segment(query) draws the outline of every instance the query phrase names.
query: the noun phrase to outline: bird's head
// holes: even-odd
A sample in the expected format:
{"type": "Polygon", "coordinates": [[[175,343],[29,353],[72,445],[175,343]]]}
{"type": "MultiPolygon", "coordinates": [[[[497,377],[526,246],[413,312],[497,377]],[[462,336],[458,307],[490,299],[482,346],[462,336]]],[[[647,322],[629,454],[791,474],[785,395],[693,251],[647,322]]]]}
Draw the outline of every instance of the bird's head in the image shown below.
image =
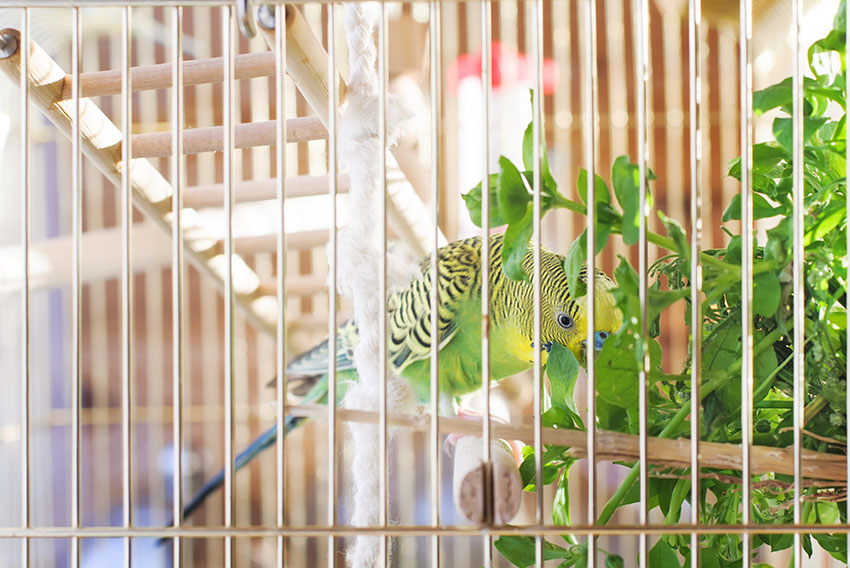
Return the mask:
{"type": "MultiPolygon", "coordinates": [[[[561,284],[550,287],[543,304],[543,310],[541,322],[541,334],[545,342],[557,342],[571,350],[579,361],[583,361],[587,350],[587,337],[588,323],[587,304],[589,300],[589,293],[579,298],[573,298],[566,284],[565,275],[561,284]]],[[[605,339],[616,332],[621,326],[622,316],[609,289],[614,288],[614,283],[604,272],[597,270],[595,281],[595,329],[593,351],[600,350],[605,339]]],[[[580,277],[586,283],[586,270],[582,269],[580,277]]]]}

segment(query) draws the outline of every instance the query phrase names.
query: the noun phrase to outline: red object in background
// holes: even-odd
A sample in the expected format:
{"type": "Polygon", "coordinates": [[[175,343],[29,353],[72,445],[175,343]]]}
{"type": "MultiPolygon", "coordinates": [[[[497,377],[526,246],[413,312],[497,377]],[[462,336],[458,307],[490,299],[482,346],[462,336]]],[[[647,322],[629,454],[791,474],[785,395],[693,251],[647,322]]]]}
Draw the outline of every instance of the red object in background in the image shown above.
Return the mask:
{"type": "MultiPolygon", "coordinates": [[[[493,41],[491,48],[491,84],[493,89],[497,90],[504,86],[511,86],[521,81],[526,81],[533,84],[534,80],[533,61],[524,54],[518,53],[513,47],[493,41]]],[[[449,92],[457,97],[459,83],[465,78],[471,76],[481,77],[482,63],[482,55],[479,51],[475,53],[461,55],[448,67],[446,74],[449,92]]],[[[544,59],[542,71],[543,92],[546,96],[555,93],[558,81],[558,65],[551,59],[544,59]]]]}

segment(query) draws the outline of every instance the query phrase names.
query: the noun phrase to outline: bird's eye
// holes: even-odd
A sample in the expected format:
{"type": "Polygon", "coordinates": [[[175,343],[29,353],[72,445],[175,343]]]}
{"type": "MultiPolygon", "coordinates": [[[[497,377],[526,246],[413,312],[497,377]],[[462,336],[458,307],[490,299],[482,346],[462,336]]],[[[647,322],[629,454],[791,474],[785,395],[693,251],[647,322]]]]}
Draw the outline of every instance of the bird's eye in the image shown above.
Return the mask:
{"type": "Polygon", "coordinates": [[[573,327],[574,323],[573,319],[569,315],[565,313],[560,313],[557,317],[557,321],[560,326],[565,329],[570,329],[573,327]]]}

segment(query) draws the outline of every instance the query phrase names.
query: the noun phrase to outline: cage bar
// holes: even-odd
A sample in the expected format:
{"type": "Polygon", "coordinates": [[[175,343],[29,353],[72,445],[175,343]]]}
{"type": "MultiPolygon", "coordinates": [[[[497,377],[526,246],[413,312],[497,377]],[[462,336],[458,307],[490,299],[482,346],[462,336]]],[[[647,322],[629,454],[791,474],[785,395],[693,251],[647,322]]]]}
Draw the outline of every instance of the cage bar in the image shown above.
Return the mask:
{"type": "MultiPolygon", "coordinates": [[[[379,229],[378,296],[381,302],[381,307],[378,315],[379,399],[379,505],[378,524],[387,527],[389,512],[389,490],[387,444],[388,440],[387,417],[387,252],[387,158],[386,154],[387,140],[388,67],[387,62],[387,16],[386,3],[381,1],[378,28],[377,49],[378,95],[379,112],[378,117],[378,146],[380,170],[380,196],[378,200],[379,218],[379,229]]],[[[385,567],[389,565],[389,553],[388,538],[385,534],[381,539],[380,562],[385,567]]]]}
{"type": "MultiPolygon", "coordinates": [[[[639,435],[640,439],[639,482],[640,508],[639,513],[639,521],[642,526],[648,525],[648,481],[648,414],[649,362],[648,328],[648,248],[647,231],[648,215],[646,193],[648,150],[647,95],[649,67],[649,0],[637,0],[637,39],[635,68],[637,75],[637,159],[639,171],[639,216],[639,238],[638,243],[639,265],[638,269],[641,335],[637,342],[639,359],[641,363],[639,373],[639,435]]],[[[644,533],[639,537],[640,561],[641,568],[648,566],[648,535],[644,533]]]]}
{"type": "MultiPolygon", "coordinates": [[[[131,66],[132,32],[132,7],[124,7],[122,20],[121,99],[122,130],[121,153],[121,235],[122,257],[121,280],[122,313],[121,322],[122,376],[122,427],[122,524],[125,529],[132,527],[133,523],[132,510],[132,472],[133,462],[132,457],[131,406],[133,350],[132,312],[131,307],[133,303],[131,246],[132,242],[132,209],[130,176],[132,149],[131,135],[133,120],[129,70],[131,66]]],[[[130,537],[124,537],[124,567],[129,568],[132,561],[132,543],[130,537]]]]}
{"type": "MultiPolygon", "coordinates": [[[[583,103],[585,115],[584,134],[584,158],[587,175],[586,255],[587,307],[586,359],[587,393],[587,522],[593,525],[596,521],[596,487],[597,483],[596,464],[596,377],[594,347],[595,343],[596,299],[596,190],[595,186],[596,164],[596,103],[597,95],[596,50],[596,0],[588,0],[585,7],[584,30],[584,64],[585,68],[583,96],[583,103]]],[[[593,568],[596,564],[596,547],[595,538],[593,534],[587,536],[587,548],[588,568],[593,568]]]]}
{"type": "MultiPolygon", "coordinates": [[[[328,164],[330,180],[329,188],[330,210],[330,230],[328,250],[329,281],[330,285],[328,315],[329,353],[335,353],[338,341],[337,326],[338,231],[337,178],[338,167],[337,148],[337,120],[338,104],[336,52],[335,34],[336,30],[335,19],[336,3],[332,1],[327,7],[328,90],[329,95],[327,121],[328,137],[328,164]]],[[[328,525],[332,530],[337,528],[337,509],[336,504],[338,493],[337,450],[337,397],[336,393],[337,373],[336,357],[328,356],[328,398],[327,405],[328,439],[328,460],[329,476],[327,497],[328,501],[328,525]]],[[[327,550],[330,567],[336,567],[336,544],[335,533],[331,532],[328,538],[327,550]]]]}
{"type": "MultiPolygon", "coordinates": [[[[532,202],[533,242],[533,336],[534,352],[533,375],[533,402],[535,470],[535,524],[544,525],[543,482],[543,465],[542,406],[543,382],[542,376],[541,287],[541,243],[542,235],[541,218],[542,214],[541,191],[541,145],[545,138],[545,129],[541,116],[544,94],[542,86],[542,27],[543,11],[542,0],[533,2],[534,16],[532,31],[532,44],[534,63],[534,92],[532,98],[532,133],[534,142],[532,146],[534,169],[532,184],[533,195],[532,202]]],[[[538,536],[535,539],[535,568],[543,567],[543,538],[538,536]]]]}
{"type": "MultiPolygon", "coordinates": [[[[702,238],[702,194],[700,183],[702,152],[701,136],[702,86],[700,38],[702,13],[701,0],[688,0],[689,119],[689,153],[691,200],[691,296],[691,339],[690,440],[691,496],[700,495],[700,458],[701,454],[700,425],[703,320],[702,299],[702,273],[700,261],[702,238]]],[[[691,533],[691,568],[699,568],[700,560],[699,534],[691,533]]],[[[700,508],[696,499],[691,499],[690,522],[694,525],[699,524],[700,508]]]]}
{"type": "MultiPolygon", "coordinates": [[[[284,7],[278,4],[275,8],[275,36],[274,40],[275,70],[274,76],[276,120],[276,145],[275,150],[276,170],[276,194],[279,211],[279,230],[276,236],[277,286],[278,311],[275,348],[277,365],[276,400],[277,431],[275,472],[276,476],[276,525],[279,530],[283,530],[287,523],[285,504],[287,498],[286,485],[287,453],[285,440],[286,404],[288,385],[286,347],[286,260],[286,225],[284,216],[287,185],[286,180],[286,148],[287,136],[285,83],[286,63],[286,33],[284,7]]],[[[283,535],[278,535],[276,542],[276,563],[283,568],[286,566],[286,543],[283,535]]]]}
{"type": "MultiPolygon", "coordinates": [[[[490,212],[489,178],[490,164],[490,131],[489,127],[492,72],[492,19],[490,0],[485,0],[480,3],[481,52],[482,124],[483,176],[482,178],[481,233],[481,302],[482,324],[481,337],[482,413],[484,418],[482,429],[483,464],[482,475],[483,515],[486,525],[492,524],[493,516],[493,493],[491,454],[490,393],[490,346],[489,342],[490,322],[490,244],[489,240],[490,212]]],[[[482,534],[484,568],[492,567],[492,548],[490,534],[485,530],[482,534]]]]}
{"type": "MultiPolygon", "coordinates": [[[[440,503],[441,498],[440,481],[441,452],[439,421],[440,396],[439,377],[439,354],[437,338],[439,333],[439,262],[440,233],[439,226],[440,204],[440,191],[442,175],[441,144],[442,128],[441,79],[442,75],[441,56],[441,36],[440,32],[441,6],[439,0],[429,0],[429,74],[430,96],[430,157],[432,166],[429,181],[432,204],[431,211],[431,219],[433,228],[430,267],[431,294],[430,298],[430,335],[431,339],[430,362],[430,427],[429,434],[431,455],[429,460],[430,472],[430,515],[431,527],[435,528],[441,526],[441,516],[440,503]]],[[[440,538],[436,534],[431,537],[431,568],[440,568],[440,538]]]]}
{"type": "MultiPolygon", "coordinates": [[[[234,370],[235,342],[233,269],[234,245],[233,221],[234,149],[234,115],[233,62],[235,47],[234,36],[233,7],[224,5],[221,9],[223,48],[224,53],[223,62],[224,83],[223,88],[223,121],[224,125],[223,168],[225,220],[226,235],[224,242],[225,274],[224,283],[224,352],[225,358],[224,393],[225,418],[224,423],[224,456],[225,466],[224,489],[224,524],[227,529],[234,527],[234,497],[233,492],[234,458],[233,447],[234,433],[234,403],[235,391],[234,370]]],[[[224,538],[224,568],[231,568],[234,560],[234,539],[229,535],[224,538]]]]}
{"type": "MultiPolygon", "coordinates": [[[[30,271],[29,254],[31,239],[31,175],[29,97],[27,78],[30,65],[30,52],[26,47],[30,40],[30,9],[25,7],[23,11],[23,23],[20,36],[20,46],[21,102],[22,123],[21,132],[22,149],[21,154],[22,190],[21,219],[22,273],[23,277],[22,290],[21,330],[22,342],[22,378],[23,382],[21,408],[22,451],[21,462],[21,496],[22,526],[25,530],[31,527],[30,497],[31,493],[31,428],[30,424],[31,378],[31,357],[30,302],[29,277],[30,271]]],[[[30,540],[25,536],[22,540],[22,564],[28,567],[30,560],[30,540]]]]}
{"type": "MultiPolygon", "coordinates": [[[[184,190],[183,138],[184,118],[184,105],[183,16],[183,7],[177,6],[171,9],[172,27],[171,43],[173,60],[171,81],[172,87],[172,143],[173,153],[171,161],[173,193],[172,198],[173,221],[172,228],[172,342],[173,389],[172,394],[173,417],[172,438],[173,456],[172,516],[175,529],[183,525],[183,505],[182,484],[183,474],[182,453],[183,449],[184,337],[184,300],[183,227],[182,223],[184,190]]],[[[172,563],[175,568],[182,566],[182,541],[175,537],[172,546],[172,563]]]]}
{"type": "MultiPolygon", "coordinates": [[[[742,440],[742,521],[744,525],[751,523],[751,494],[750,453],[752,443],[753,413],[753,341],[752,282],[754,239],[753,234],[752,189],[753,161],[753,119],[752,104],[753,96],[752,55],[751,51],[753,9],[752,0],[740,0],[740,78],[741,130],[740,134],[741,160],[741,216],[743,249],[741,265],[742,273],[742,329],[741,408],[742,440]]],[[[743,567],[751,566],[751,543],[749,535],[742,535],[743,551],[743,567]]]]}
{"type": "MultiPolygon", "coordinates": [[[[74,86],[72,94],[73,107],[71,140],[72,148],[71,177],[72,209],[72,274],[71,297],[72,328],[71,411],[71,510],[71,527],[78,530],[81,526],[81,482],[80,475],[82,430],[80,416],[82,396],[82,347],[81,343],[82,325],[81,319],[82,293],[81,254],[82,224],[82,166],[80,120],[80,100],[79,77],[81,73],[80,40],[82,33],[82,25],[79,6],[72,9],[72,78],[74,86]]],[[[80,538],[71,538],[70,567],[75,568],[80,567],[80,538]]]]}
{"type": "MultiPolygon", "coordinates": [[[[803,524],[802,515],[803,479],[802,470],[802,430],[804,426],[804,408],[806,393],[804,378],[805,348],[805,309],[803,264],[805,251],[803,241],[805,208],[804,197],[803,110],[803,75],[804,63],[802,59],[804,52],[801,39],[803,7],[802,0],[792,0],[793,60],[792,85],[792,147],[793,181],[792,197],[793,203],[793,253],[794,259],[792,263],[793,297],[793,346],[794,350],[793,367],[793,406],[794,479],[793,520],[796,525],[803,524]]],[[[802,533],[794,532],[794,566],[802,566],[803,558],[802,533]]]]}

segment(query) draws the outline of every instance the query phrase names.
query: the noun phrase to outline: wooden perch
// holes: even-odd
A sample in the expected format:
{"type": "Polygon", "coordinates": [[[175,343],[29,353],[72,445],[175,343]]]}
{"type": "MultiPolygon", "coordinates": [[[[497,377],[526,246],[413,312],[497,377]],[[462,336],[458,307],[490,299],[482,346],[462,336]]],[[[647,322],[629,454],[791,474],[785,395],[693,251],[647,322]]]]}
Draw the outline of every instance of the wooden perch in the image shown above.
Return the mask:
{"type": "MultiPolygon", "coordinates": [[[[270,146],[276,144],[276,121],[265,121],[253,123],[234,125],[234,148],[241,149],[262,146],[270,146]]],[[[224,144],[224,128],[220,126],[184,130],[183,154],[194,154],[206,152],[222,152],[224,144]]],[[[161,132],[133,135],[131,144],[134,158],[168,157],[172,155],[172,132],[161,132]]],[[[291,143],[303,142],[327,138],[327,132],[321,122],[315,116],[287,119],[287,141],[291,143]]]]}
{"type": "MultiPolygon", "coordinates": [[[[277,233],[271,233],[263,235],[239,237],[234,240],[234,248],[241,254],[251,254],[263,252],[275,252],[277,245],[277,233]]],[[[316,230],[300,232],[286,235],[286,249],[304,250],[326,245],[329,238],[329,230],[325,229],[318,229],[316,230]]],[[[223,247],[223,242],[217,245],[219,248],[223,247]]]]}
{"type": "MultiPolygon", "coordinates": [[[[327,195],[329,186],[329,175],[299,175],[285,178],[284,186],[286,198],[290,198],[321,195],[327,195]]],[[[237,203],[276,199],[277,193],[277,180],[273,179],[261,180],[237,181],[234,187],[234,198],[237,203]]],[[[187,187],[183,193],[183,203],[186,208],[223,207],[223,184],[209,184],[187,187]]],[[[347,174],[338,175],[337,193],[344,193],[348,191],[349,181],[347,174]]]]}
{"type": "MultiPolygon", "coordinates": [[[[168,88],[172,87],[172,63],[160,64],[134,67],[130,68],[131,88],[133,92],[168,88]]],[[[80,76],[81,97],[87,98],[91,97],[120,94],[121,90],[121,69],[83,73],[80,76]]],[[[223,81],[223,57],[183,61],[183,86],[189,86],[223,81]]],[[[272,52],[235,55],[234,60],[234,76],[236,80],[273,76],[275,72],[275,58],[272,52]]],[[[73,84],[71,75],[66,75],[60,95],[60,100],[70,100],[73,96],[73,84]]]]}
{"type": "MultiPolygon", "coordinates": [[[[31,290],[56,288],[71,285],[73,237],[68,235],[30,242],[29,286],[31,290]]],[[[115,246],[121,235],[120,227],[83,232],[81,238],[81,247],[85,252],[81,259],[81,279],[85,283],[119,277],[123,260],[121,248],[115,246]]],[[[132,234],[134,242],[132,264],[133,271],[137,273],[169,266],[172,260],[169,236],[151,221],[133,224],[132,234]]],[[[0,247],[0,266],[5,267],[0,273],[0,294],[17,293],[23,285],[22,260],[22,249],[19,245],[0,247]]],[[[286,294],[299,296],[312,295],[327,289],[326,280],[323,276],[286,274],[286,294]]],[[[327,239],[327,231],[287,234],[287,250],[295,250],[323,245],[327,239]]],[[[276,280],[268,279],[260,282],[257,291],[260,295],[274,296],[276,292],[276,280]]],[[[271,252],[275,252],[276,234],[268,240],[271,252]]],[[[235,249],[240,252],[240,244],[245,245],[236,238],[235,249]]]]}
{"type": "MultiPolygon", "coordinates": [[[[35,43],[30,41],[27,75],[26,79],[30,97],[54,125],[67,137],[71,138],[73,101],[61,99],[67,73],[35,43]]],[[[121,170],[128,165],[122,163],[122,133],[90,98],[80,99],[80,129],[83,151],[97,168],[118,188],[121,184],[121,170]]],[[[171,207],[172,186],[147,159],[133,159],[129,165],[131,190],[134,205],[170,234],[172,214],[171,207]]],[[[258,292],[260,278],[239,256],[234,256],[231,263],[236,303],[258,328],[272,335],[276,334],[277,302],[275,297],[261,296],[258,292]]],[[[222,290],[227,261],[218,244],[200,223],[196,211],[185,208],[181,214],[187,257],[202,272],[211,277],[218,287],[222,290]]],[[[15,82],[21,81],[20,47],[15,53],[0,60],[0,68],[15,82]]],[[[18,30],[6,28],[0,33],[15,38],[20,46],[20,34],[18,30]]]]}
{"type": "MultiPolygon", "coordinates": [[[[846,456],[802,449],[802,476],[807,479],[832,482],[836,485],[844,485],[847,479],[846,456]]],[[[600,461],[637,461],[640,455],[639,436],[609,431],[597,431],[596,459],[600,461]]],[[[690,468],[690,439],[668,439],[649,437],[648,442],[649,462],[657,466],[679,468],[690,468]]],[[[755,445],[750,448],[752,475],[768,473],[793,475],[794,463],[794,447],[779,448],[755,445]]],[[[742,445],[702,441],[700,445],[700,467],[738,470],[742,469],[742,445]]],[[[587,432],[543,427],[543,443],[570,447],[569,453],[576,458],[587,458],[587,432]]],[[[439,429],[442,434],[456,433],[474,436],[480,434],[482,428],[481,419],[439,417],[439,429]]],[[[519,440],[529,444],[534,443],[533,425],[506,425],[493,421],[491,425],[493,437],[509,440],[519,440]]],[[[387,422],[390,426],[425,431],[430,429],[430,414],[414,415],[388,414],[387,422]]],[[[327,408],[322,405],[297,405],[287,407],[287,414],[321,420],[327,419],[327,408]]],[[[338,408],[336,417],[341,421],[378,423],[378,413],[366,411],[338,408]]]]}

